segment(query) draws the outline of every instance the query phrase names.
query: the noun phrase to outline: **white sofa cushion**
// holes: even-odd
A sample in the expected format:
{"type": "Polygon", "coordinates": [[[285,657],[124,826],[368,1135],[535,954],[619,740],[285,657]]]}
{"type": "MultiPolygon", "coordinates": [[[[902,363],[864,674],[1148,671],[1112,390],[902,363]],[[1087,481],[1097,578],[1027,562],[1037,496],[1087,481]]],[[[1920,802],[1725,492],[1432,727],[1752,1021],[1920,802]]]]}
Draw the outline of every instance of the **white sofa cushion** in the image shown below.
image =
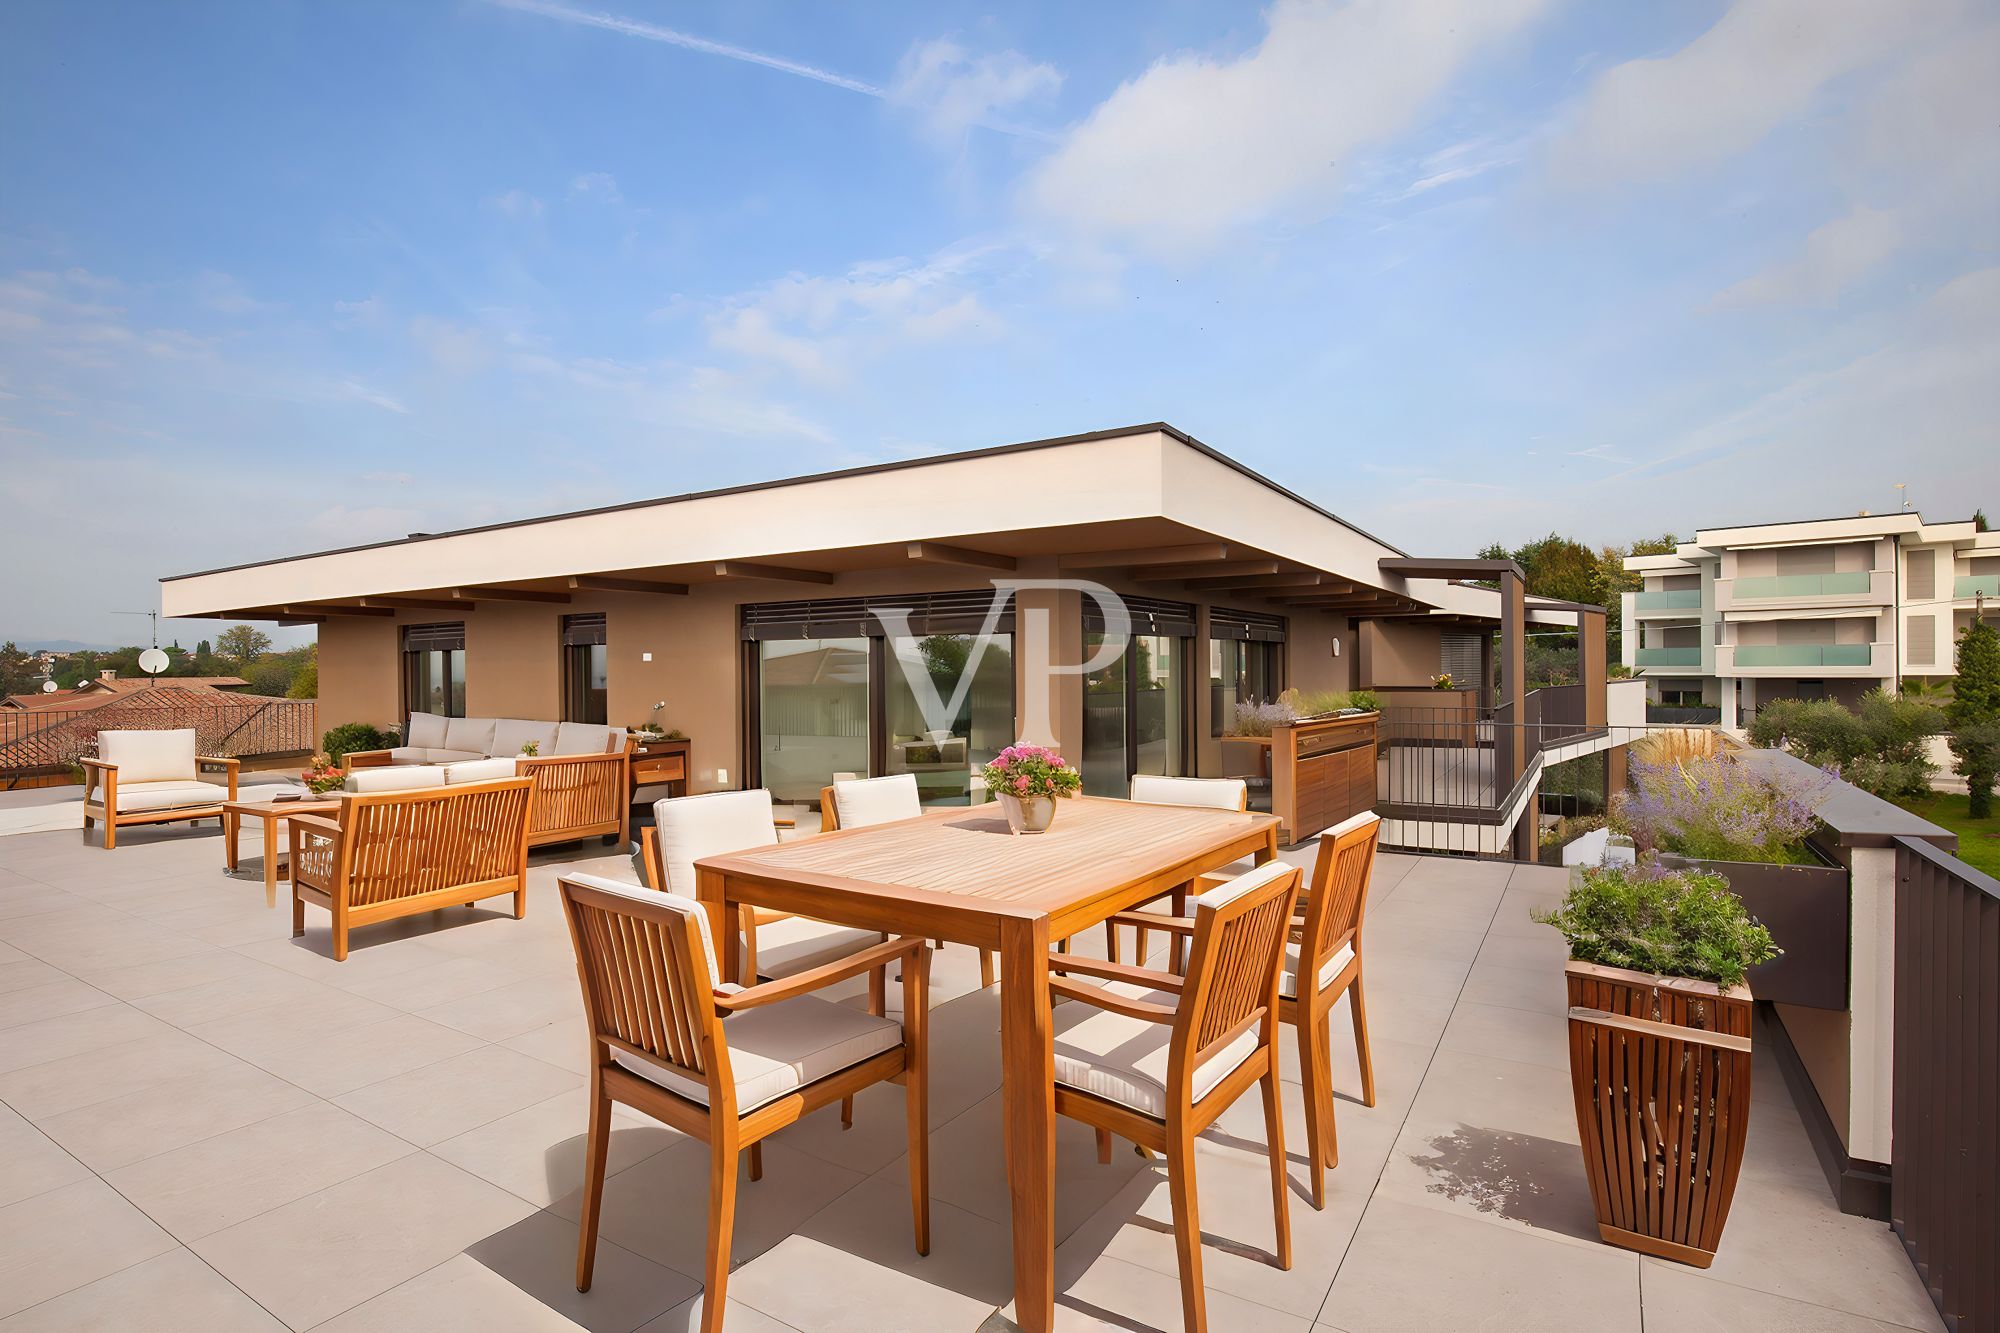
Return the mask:
{"type": "Polygon", "coordinates": [[[442,787],[445,782],[445,770],[441,767],[425,765],[421,766],[398,766],[360,769],[348,774],[342,788],[346,792],[361,793],[419,789],[442,787]]]}
{"type": "MultiPolygon", "coordinates": [[[[1281,996],[1297,998],[1297,973],[1299,968],[1301,947],[1300,942],[1294,941],[1287,944],[1285,964],[1279,982],[1281,996]]],[[[1355,956],[1351,943],[1343,945],[1332,953],[1320,968],[1315,993],[1329,984],[1355,956]]]]}
{"type": "Polygon", "coordinates": [[[445,784],[458,784],[512,778],[516,776],[517,759],[496,757],[458,762],[442,766],[445,784]]]}
{"type": "Polygon", "coordinates": [[[701,953],[705,956],[712,986],[723,987],[707,911],[693,898],[662,892],[640,885],[610,879],[600,875],[584,873],[562,875],[566,880],[646,905],[666,908],[692,920],[697,931],[701,953]]]}
{"type": "Polygon", "coordinates": [[[392,747],[389,751],[391,762],[395,764],[419,764],[429,762],[430,749],[427,747],[413,746],[392,747]]]}
{"type": "MultiPolygon", "coordinates": [[[[1057,1006],[1054,1013],[1054,1077],[1057,1082],[1122,1105],[1156,1119],[1164,1119],[1171,1032],[1170,1024],[1148,1022],[1074,1001],[1057,1006]]],[[[1192,1072],[1193,1099],[1198,1101],[1255,1052],[1259,1034],[1255,1028],[1240,1035],[1192,1072]]],[[[1105,989],[1122,996],[1177,1008],[1180,996],[1124,982],[1112,982],[1105,989]]]]}
{"type": "MultiPolygon", "coordinates": [[[[902,1044],[900,1023],[809,994],[731,1015],[723,1025],[739,1112],[750,1110],[902,1044]]],[[[622,1067],[682,1097],[707,1105],[708,1086],[654,1061],[623,1051],[614,1051],[614,1058],[622,1067]]]]}
{"type": "Polygon", "coordinates": [[[488,753],[494,757],[512,758],[521,755],[524,744],[533,743],[538,746],[538,755],[545,756],[555,753],[554,747],[559,724],[552,722],[499,719],[496,723],[493,737],[488,753]]]}
{"type": "Polygon", "coordinates": [[[433,747],[426,751],[426,762],[432,764],[447,764],[479,760],[489,757],[478,751],[433,747]]]}
{"type": "Polygon", "coordinates": [[[412,712],[410,716],[404,742],[406,746],[421,749],[444,746],[448,721],[444,716],[425,712],[412,712]]]}
{"type": "Polygon", "coordinates": [[[472,753],[476,757],[486,757],[490,754],[496,722],[494,718],[449,718],[447,722],[446,734],[440,745],[444,748],[472,753]]]}
{"type": "Polygon", "coordinates": [[[98,733],[98,757],[105,762],[118,765],[117,781],[121,787],[129,783],[193,782],[198,780],[196,757],[196,732],[192,729],[172,730],[106,730],[98,733]]]}
{"type": "Polygon", "coordinates": [[[838,823],[841,828],[860,827],[918,817],[923,812],[915,773],[904,773],[879,778],[838,780],[832,783],[838,823]]]}
{"type": "Polygon", "coordinates": [[[609,753],[621,745],[625,737],[624,729],[605,725],[572,722],[566,721],[559,724],[552,751],[545,749],[544,753],[571,755],[609,753]]]}
{"type": "Polygon", "coordinates": [[[122,813],[217,805],[229,799],[227,786],[194,780],[176,781],[166,780],[128,784],[122,781],[118,785],[116,811],[122,813]]]}
{"type": "Polygon", "coordinates": [[[1129,795],[1133,802],[1207,807],[1230,810],[1244,809],[1247,787],[1243,779],[1209,779],[1137,774],[1132,776],[1129,795]]]}
{"type": "Polygon", "coordinates": [[[708,856],[773,845],[778,841],[769,790],[758,789],[749,791],[721,792],[660,800],[654,805],[657,833],[669,891],[693,898],[696,893],[694,862],[708,856]]]}

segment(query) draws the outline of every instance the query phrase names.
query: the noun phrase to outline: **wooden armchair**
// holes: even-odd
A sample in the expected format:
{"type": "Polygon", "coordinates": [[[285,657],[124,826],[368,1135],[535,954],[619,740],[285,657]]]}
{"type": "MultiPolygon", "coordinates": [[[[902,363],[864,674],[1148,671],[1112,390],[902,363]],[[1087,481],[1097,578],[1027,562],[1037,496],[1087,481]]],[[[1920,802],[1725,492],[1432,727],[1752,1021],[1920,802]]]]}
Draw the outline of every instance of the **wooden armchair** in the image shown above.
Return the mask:
{"type": "MultiPolygon", "coordinates": [[[[1248,782],[1239,778],[1209,779],[1136,774],[1130,780],[1129,799],[1136,803],[1184,805],[1241,811],[1248,810],[1248,782]]],[[[1119,961],[1117,926],[1122,923],[1135,926],[1136,964],[1143,966],[1147,957],[1148,933],[1155,926],[1151,913],[1122,913],[1106,922],[1107,958],[1119,961]]],[[[1172,918],[1184,915],[1189,885],[1177,886],[1167,897],[1172,918]]],[[[1179,972],[1181,964],[1180,947],[1177,942],[1171,956],[1172,970],[1179,972]]],[[[1222,876],[1212,876],[1209,883],[1221,882],[1222,876]]]]}
{"type": "Polygon", "coordinates": [[[346,960],[351,928],[508,894],[513,895],[516,920],[526,915],[528,831],[532,781],[520,777],[489,782],[345,795],[337,819],[306,815],[289,816],[294,938],[304,933],[304,909],[308,902],[331,911],[335,961],[346,960]]]}
{"type": "Polygon", "coordinates": [[[703,1333],[721,1333],[725,1311],[740,1156],[747,1150],[749,1179],[762,1179],[762,1140],[809,1113],[878,1082],[901,1082],[905,1087],[911,1200],[916,1251],[929,1253],[929,1224],[926,1036],[929,950],[922,938],[897,939],[786,978],[747,989],[722,985],[705,910],[693,899],[586,875],[562,877],[560,890],[574,946],[592,1045],[589,1123],[577,1269],[577,1290],[588,1291],[592,1283],[613,1102],[620,1102],[708,1144],[710,1157],[703,1333]],[[856,1010],[811,994],[832,983],[900,961],[904,994],[902,1022],[856,1010]]]}
{"type": "Polygon", "coordinates": [[[622,845],[629,841],[630,798],[629,771],[632,743],[627,741],[614,752],[598,754],[562,754],[514,759],[516,775],[532,779],[534,795],[529,833],[530,847],[577,840],[599,834],[622,845]]]}
{"type": "Polygon", "coordinates": [[[237,800],[239,761],[234,758],[198,755],[195,730],[176,730],[106,730],[98,733],[98,757],[79,760],[84,770],[83,828],[86,838],[94,823],[103,823],[103,849],[115,849],[118,827],[221,818],[223,802],[237,800]],[[203,773],[219,768],[226,774],[226,785],[205,780],[203,773]]]}
{"type": "Polygon", "coordinates": [[[1194,1139],[1250,1087],[1261,1083],[1271,1169],[1278,1267],[1289,1270],[1292,1261],[1277,1049],[1279,979],[1301,872],[1274,860],[1196,898],[1186,976],[1052,952],[1050,970],[1098,977],[1112,983],[1099,988],[1052,975],[1051,993],[1076,1002],[1056,1010],[1054,1040],[1054,1110],[1096,1128],[1100,1161],[1109,1162],[1112,1134],[1127,1138],[1166,1158],[1186,1328],[1191,1333],[1206,1329],[1194,1168],[1194,1139]]]}

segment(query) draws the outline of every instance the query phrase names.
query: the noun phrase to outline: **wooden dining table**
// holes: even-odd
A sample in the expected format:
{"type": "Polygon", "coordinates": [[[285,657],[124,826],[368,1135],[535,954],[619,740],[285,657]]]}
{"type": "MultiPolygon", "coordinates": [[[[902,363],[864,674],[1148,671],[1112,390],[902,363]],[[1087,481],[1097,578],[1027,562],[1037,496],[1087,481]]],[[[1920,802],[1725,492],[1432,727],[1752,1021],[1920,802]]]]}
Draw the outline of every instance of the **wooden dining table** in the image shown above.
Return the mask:
{"type": "Polygon", "coordinates": [[[1054,1318],[1053,1194],[1055,1141],[1051,1007],[1046,967],[1051,945],[1247,856],[1261,864],[1277,854],[1279,821],[1269,814],[1080,797],[1060,802],[1053,825],[1041,835],[1013,835],[997,805],[944,808],[902,821],[850,829],[696,861],[697,893],[711,915],[726,980],[739,980],[738,932],[723,925],[737,908],[748,904],[889,934],[916,935],[998,951],[1000,964],[1004,1147],[1012,1213],[1016,1320],[1027,1333],[1046,1333],[1054,1318]]]}

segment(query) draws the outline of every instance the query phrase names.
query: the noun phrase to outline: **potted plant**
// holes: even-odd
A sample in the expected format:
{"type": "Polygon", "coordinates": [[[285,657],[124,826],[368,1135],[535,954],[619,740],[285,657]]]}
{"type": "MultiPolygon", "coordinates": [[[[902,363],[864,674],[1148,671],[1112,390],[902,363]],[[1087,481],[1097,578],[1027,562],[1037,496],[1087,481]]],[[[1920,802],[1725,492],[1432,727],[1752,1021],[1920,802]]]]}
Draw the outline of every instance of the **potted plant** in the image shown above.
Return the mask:
{"type": "Polygon", "coordinates": [[[324,754],[314,756],[309,767],[300,773],[299,778],[302,784],[315,795],[325,795],[342,787],[345,781],[346,774],[338,761],[324,754]]]}
{"type": "Polygon", "coordinates": [[[982,766],[982,775],[989,790],[993,792],[1003,807],[1012,834],[1045,832],[1053,820],[1056,800],[1071,797],[1081,789],[1081,774],[1052,749],[1028,744],[1017,744],[1003,749],[994,759],[982,766]]]}
{"type": "Polygon", "coordinates": [[[1649,863],[1578,869],[1560,906],[1531,916],[1561,931],[1569,945],[1568,987],[1572,1087],[1583,1156],[1603,1241],[1705,1269],[1714,1259],[1740,1170],[1750,1107],[1751,994],[1744,982],[1746,970],[1780,952],[1719,874],[1668,870],[1649,863]]]}
{"type": "Polygon", "coordinates": [[[523,743],[520,750],[520,757],[529,758],[539,757],[539,742],[531,740],[523,743]]]}
{"type": "Polygon", "coordinates": [[[1457,688],[1453,678],[1449,673],[1441,673],[1431,677],[1431,683],[1433,690],[1448,691],[1457,688]]]}

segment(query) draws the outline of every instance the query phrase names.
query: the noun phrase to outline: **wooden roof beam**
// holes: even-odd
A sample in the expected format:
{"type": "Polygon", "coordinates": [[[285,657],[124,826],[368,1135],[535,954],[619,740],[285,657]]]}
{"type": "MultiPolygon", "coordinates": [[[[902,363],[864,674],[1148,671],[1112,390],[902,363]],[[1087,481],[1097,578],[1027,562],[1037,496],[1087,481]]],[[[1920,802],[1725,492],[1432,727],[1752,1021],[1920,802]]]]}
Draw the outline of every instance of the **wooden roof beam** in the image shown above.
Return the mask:
{"type": "Polygon", "coordinates": [[[1018,561],[1012,557],[935,542],[912,542],[907,544],[906,552],[909,560],[917,562],[992,569],[1011,572],[1018,569],[1018,561]]]}
{"type": "Polygon", "coordinates": [[[1330,593],[1346,593],[1354,591],[1354,585],[1337,580],[1333,576],[1312,571],[1294,570],[1280,570],[1269,574],[1209,577],[1186,580],[1188,588],[1196,590],[1236,591],[1274,590],[1289,588],[1317,588],[1330,593]]]}
{"type": "Polygon", "coordinates": [[[717,579],[751,579],[798,582],[825,585],[835,583],[836,575],[830,572],[752,562],[718,561],[713,565],[714,575],[717,579]]]}
{"type": "Polygon", "coordinates": [[[1060,557],[1059,564],[1063,570],[1088,570],[1139,566],[1222,561],[1229,558],[1232,548],[1220,543],[1212,543],[1071,554],[1060,557]]]}
{"type": "Polygon", "coordinates": [[[475,586],[453,588],[452,595],[454,605],[483,600],[512,601],[547,604],[566,604],[572,600],[568,592],[552,592],[540,590],[514,588],[498,585],[473,585],[475,586]]]}
{"type": "Polygon", "coordinates": [[[597,592],[624,592],[679,596],[689,595],[689,585],[683,583],[650,581],[629,578],[593,575],[570,576],[567,581],[569,588],[576,591],[597,592]]]}
{"type": "Polygon", "coordinates": [[[1139,582],[1181,582],[1201,578],[1228,580],[1279,573],[1281,569],[1280,563],[1273,559],[1259,560],[1162,565],[1136,568],[1130,571],[1130,577],[1139,582]]]}
{"type": "Polygon", "coordinates": [[[311,604],[307,605],[291,605],[275,608],[283,617],[313,617],[336,616],[374,618],[393,617],[397,614],[394,608],[371,606],[352,606],[329,604],[311,604]]]}
{"type": "Polygon", "coordinates": [[[382,608],[412,610],[468,611],[476,609],[476,605],[468,602],[420,598],[392,597],[369,597],[359,599],[358,604],[361,608],[382,608]]]}

